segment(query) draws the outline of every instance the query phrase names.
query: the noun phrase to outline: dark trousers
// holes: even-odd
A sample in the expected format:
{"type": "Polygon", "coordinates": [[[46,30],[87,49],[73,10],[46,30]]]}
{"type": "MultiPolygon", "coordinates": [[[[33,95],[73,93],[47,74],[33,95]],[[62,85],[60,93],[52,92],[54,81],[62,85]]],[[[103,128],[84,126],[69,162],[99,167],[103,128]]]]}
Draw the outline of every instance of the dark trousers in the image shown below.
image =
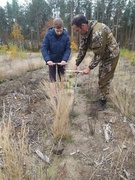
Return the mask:
{"type": "Polygon", "coordinates": [[[51,82],[56,82],[56,75],[58,74],[59,79],[61,82],[61,77],[64,76],[65,72],[65,66],[55,65],[51,66],[49,66],[49,77],[51,82]]]}

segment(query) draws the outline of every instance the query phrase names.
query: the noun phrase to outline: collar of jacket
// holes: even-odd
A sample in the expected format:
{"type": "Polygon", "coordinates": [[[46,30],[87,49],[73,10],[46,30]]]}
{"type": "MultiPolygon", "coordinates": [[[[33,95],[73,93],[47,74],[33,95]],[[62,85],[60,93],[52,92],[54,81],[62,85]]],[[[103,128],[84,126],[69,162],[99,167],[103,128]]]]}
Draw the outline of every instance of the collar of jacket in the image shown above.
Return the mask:
{"type": "Polygon", "coordinates": [[[97,21],[95,20],[88,20],[88,31],[83,35],[81,35],[85,38],[89,38],[88,37],[91,32],[93,28],[97,23],[97,21]]]}

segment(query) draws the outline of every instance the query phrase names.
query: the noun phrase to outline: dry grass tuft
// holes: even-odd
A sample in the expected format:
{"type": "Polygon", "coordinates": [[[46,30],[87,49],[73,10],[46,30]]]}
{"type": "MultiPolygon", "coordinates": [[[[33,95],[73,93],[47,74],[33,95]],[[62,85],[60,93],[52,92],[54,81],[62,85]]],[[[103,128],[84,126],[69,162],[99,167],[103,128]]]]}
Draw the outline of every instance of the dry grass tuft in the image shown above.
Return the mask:
{"type": "MultiPolygon", "coordinates": [[[[13,180],[32,179],[45,180],[49,179],[48,175],[47,174],[47,168],[48,168],[47,164],[36,156],[35,156],[31,153],[31,149],[28,143],[28,140],[27,136],[28,134],[27,129],[25,123],[22,122],[22,124],[19,128],[15,128],[13,122],[12,124],[11,117],[12,113],[10,111],[9,116],[8,118],[6,114],[4,110],[2,120],[0,124],[0,180],[13,180]]],[[[2,108],[5,109],[5,108],[6,107],[2,108]]]]}
{"type": "Polygon", "coordinates": [[[35,55],[35,57],[33,57],[30,55],[32,54],[27,54],[27,59],[23,60],[19,59],[15,61],[12,61],[9,57],[5,56],[0,56],[1,60],[0,58],[0,81],[2,82],[7,79],[12,79],[12,78],[20,76],[29,71],[35,70],[36,69],[43,68],[45,64],[44,60],[42,58],[39,54],[37,54],[37,58],[36,55],[35,55]],[[36,56],[36,60],[35,59],[35,58],[36,56]]]}
{"type": "Polygon", "coordinates": [[[62,86],[60,82],[56,82],[56,87],[58,87],[58,89],[56,93],[57,95],[57,100],[55,100],[50,91],[50,83],[44,80],[43,81],[41,85],[41,89],[42,88],[49,98],[45,100],[47,100],[48,106],[50,106],[53,111],[54,115],[54,119],[52,127],[52,131],[53,135],[56,139],[65,138],[69,138],[71,136],[70,127],[69,118],[70,112],[72,108],[73,99],[73,95],[72,92],[67,89],[65,91],[64,86],[63,84],[62,86]]]}
{"type": "Polygon", "coordinates": [[[71,110],[72,102],[72,97],[67,94],[63,89],[58,95],[57,100],[58,100],[58,104],[56,108],[55,114],[55,118],[53,123],[52,130],[53,134],[55,138],[62,138],[60,137],[66,138],[70,136],[71,135],[70,130],[69,115],[71,110]]]}
{"type": "Polygon", "coordinates": [[[0,148],[1,154],[1,166],[2,168],[0,173],[0,177],[4,177],[1,179],[9,179],[13,180],[17,179],[19,180],[23,179],[24,173],[24,168],[27,163],[26,162],[26,154],[28,154],[28,149],[27,151],[28,144],[26,140],[26,130],[24,126],[21,127],[20,131],[16,133],[15,129],[12,124],[11,121],[10,117],[11,113],[10,114],[8,120],[5,120],[5,115],[3,115],[3,119],[0,125],[0,140],[1,150],[0,148]]]}
{"type": "MultiPolygon", "coordinates": [[[[133,119],[135,118],[135,110],[134,112],[135,103],[134,98],[135,100],[135,94],[134,87],[135,81],[132,70],[132,67],[125,64],[121,64],[120,65],[128,68],[124,70],[124,72],[119,69],[119,65],[116,72],[115,77],[111,85],[110,97],[113,102],[118,109],[119,109],[122,114],[129,117],[133,119]]],[[[124,63],[123,61],[122,63],[124,63]]]]}

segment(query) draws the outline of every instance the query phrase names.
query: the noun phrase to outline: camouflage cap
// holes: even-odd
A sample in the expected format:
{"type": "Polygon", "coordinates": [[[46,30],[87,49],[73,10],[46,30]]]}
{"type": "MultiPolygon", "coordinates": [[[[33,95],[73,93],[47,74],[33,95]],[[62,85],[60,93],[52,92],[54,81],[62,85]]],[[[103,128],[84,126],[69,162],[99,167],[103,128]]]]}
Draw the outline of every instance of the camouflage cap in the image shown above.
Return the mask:
{"type": "Polygon", "coordinates": [[[53,27],[57,29],[59,29],[63,27],[63,20],[59,18],[57,18],[53,20],[53,27]]]}

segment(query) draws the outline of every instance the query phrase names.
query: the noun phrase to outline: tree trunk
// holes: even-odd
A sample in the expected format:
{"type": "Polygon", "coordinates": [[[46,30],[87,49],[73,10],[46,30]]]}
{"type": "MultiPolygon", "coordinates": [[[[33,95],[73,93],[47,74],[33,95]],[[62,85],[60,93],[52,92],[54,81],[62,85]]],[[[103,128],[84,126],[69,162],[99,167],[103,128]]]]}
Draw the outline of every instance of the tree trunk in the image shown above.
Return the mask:
{"type": "Polygon", "coordinates": [[[104,22],[104,8],[105,4],[104,0],[102,0],[102,22],[104,22]]]}
{"type": "MultiPolygon", "coordinates": [[[[74,5],[73,0],[71,0],[70,3],[70,10],[71,18],[71,22],[72,24],[73,12],[74,6],[73,8],[74,5]]],[[[73,37],[73,29],[71,24],[71,37],[73,37]]]]}

